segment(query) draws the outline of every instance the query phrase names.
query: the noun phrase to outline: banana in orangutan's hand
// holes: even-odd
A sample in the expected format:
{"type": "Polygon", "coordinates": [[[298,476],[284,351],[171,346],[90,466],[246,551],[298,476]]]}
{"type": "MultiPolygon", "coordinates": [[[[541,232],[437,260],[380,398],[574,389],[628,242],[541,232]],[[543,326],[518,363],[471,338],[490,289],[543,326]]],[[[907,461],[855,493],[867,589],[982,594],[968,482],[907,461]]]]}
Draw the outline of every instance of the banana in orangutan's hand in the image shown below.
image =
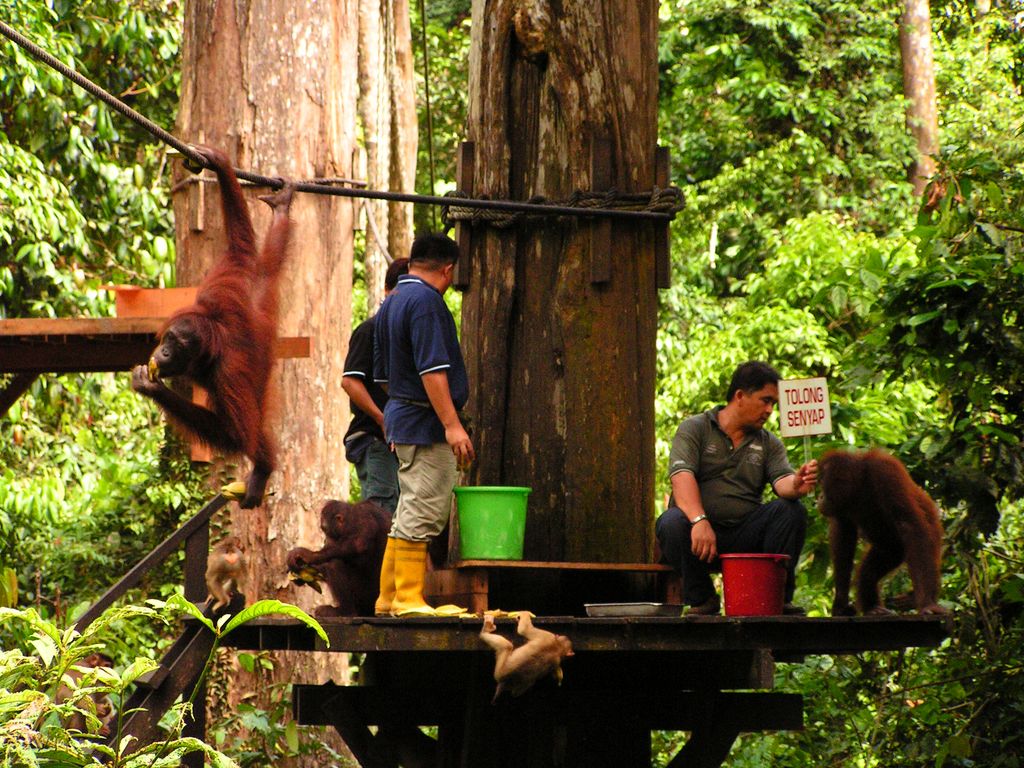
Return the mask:
{"type": "Polygon", "coordinates": [[[147,367],[148,375],[150,381],[157,381],[159,377],[159,367],[154,357],[151,356],[148,361],[147,367]]]}
{"type": "Polygon", "coordinates": [[[313,588],[317,592],[322,594],[322,588],[320,582],[324,581],[324,577],[320,570],[313,566],[307,564],[296,570],[289,570],[289,578],[297,586],[307,585],[313,588]]]}
{"type": "Polygon", "coordinates": [[[223,486],[220,491],[221,494],[230,500],[240,500],[245,496],[246,488],[246,483],[243,481],[235,481],[223,486]]]}

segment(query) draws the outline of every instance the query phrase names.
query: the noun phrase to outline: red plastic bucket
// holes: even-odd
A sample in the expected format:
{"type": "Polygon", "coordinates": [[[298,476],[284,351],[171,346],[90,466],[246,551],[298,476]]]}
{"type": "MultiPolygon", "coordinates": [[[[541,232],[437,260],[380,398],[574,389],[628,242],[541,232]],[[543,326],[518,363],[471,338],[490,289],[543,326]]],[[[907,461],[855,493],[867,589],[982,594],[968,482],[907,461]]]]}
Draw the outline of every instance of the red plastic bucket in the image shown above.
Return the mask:
{"type": "Polygon", "coordinates": [[[754,616],[781,615],[783,610],[786,575],[786,566],[789,556],[784,554],[747,553],[743,554],[720,554],[723,580],[725,615],[730,616],[754,616]]]}

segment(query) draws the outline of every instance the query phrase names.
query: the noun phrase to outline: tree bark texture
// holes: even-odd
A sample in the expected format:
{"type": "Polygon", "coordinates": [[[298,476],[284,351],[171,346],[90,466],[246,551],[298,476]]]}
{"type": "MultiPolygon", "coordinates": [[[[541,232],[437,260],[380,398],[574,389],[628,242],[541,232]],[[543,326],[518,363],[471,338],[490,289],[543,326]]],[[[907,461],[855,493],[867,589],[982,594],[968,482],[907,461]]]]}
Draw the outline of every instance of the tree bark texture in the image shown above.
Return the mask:
{"type": "MultiPolygon", "coordinates": [[[[591,244],[595,225],[585,220],[565,223],[553,219],[544,225],[523,225],[509,230],[474,228],[467,289],[463,298],[462,336],[471,382],[470,410],[478,459],[468,479],[471,484],[531,486],[524,558],[555,561],[648,561],[652,550],[656,297],[653,226],[629,222],[613,222],[609,239],[591,244]],[[591,283],[593,259],[610,259],[610,280],[591,283]]],[[[553,201],[595,187],[591,174],[591,148],[595,138],[610,141],[610,186],[624,192],[650,190],[654,182],[657,84],[656,47],[658,3],[653,0],[597,0],[585,3],[561,3],[550,0],[473,0],[468,137],[476,147],[472,196],[525,200],[539,194],[553,201]]]]}
{"type": "MultiPolygon", "coordinates": [[[[384,51],[386,32],[381,12],[387,10],[388,0],[359,0],[359,38],[358,42],[359,96],[358,102],[363,144],[366,152],[366,181],[371,189],[388,189],[390,109],[389,88],[386,73],[386,57],[384,51]]],[[[387,267],[386,254],[388,247],[388,203],[383,201],[362,200],[363,213],[368,219],[365,229],[366,248],[364,257],[368,308],[371,315],[384,295],[384,275],[387,267]]]]}
{"type": "MultiPolygon", "coordinates": [[[[187,0],[184,9],[182,80],[178,133],[184,140],[222,147],[240,168],[299,179],[351,175],[355,121],[357,0],[312,0],[302,3],[274,3],[263,0],[187,0]]],[[[311,357],[279,361],[272,375],[271,431],[278,437],[278,467],[267,489],[274,492],[260,509],[231,513],[231,529],[241,537],[250,555],[246,599],[277,598],[311,610],[318,597],[312,590],[294,588],[287,579],[284,554],[295,545],[315,545],[320,539],[318,511],[327,498],[348,498],[348,470],[341,442],[350,414],[339,383],[350,329],[352,257],[352,203],[345,198],[299,194],[292,203],[293,243],[282,276],[280,334],[311,337],[311,357]]],[[[189,184],[175,198],[179,285],[195,285],[226,246],[217,184],[189,184]]],[[[283,665],[282,679],[320,681],[340,674],[322,658],[306,654],[283,665]]],[[[246,189],[257,237],[261,238],[270,222],[270,209],[254,198],[268,190],[246,189]]],[[[238,677],[230,698],[236,702],[246,683],[238,677]]],[[[180,166],[175,172],[180,179],[189,176],[180,166]]]]}
{"type": "MultiPolygon", "coordinates": [[[[414,192],[415,185],[418,139],[418,117],[416,105],[414,58],[412,45],[409,0],[386,0],[390,11],[381,13],[387,30],[385,48],[391,109],[391,145],[389,175],[391,190],[414,192]]],[[[388,239],[390,252],[394,258],[407,257],[413,237],[413,205],[393,203],[389,207],[389,224],[388,239]]]]}
{"type": "Polygon", "coordinates": [[[916,142],[919,155],[909,171],[915,194],[919,195],[923,192],[928,180],[935,173],[935,163],[932,156],[939,148],[937,107],[930,14],[928,0],[904,0],[904,12],[901,19],[899,36],[902,61],[904,92],[907,102],[906,113],[907,125],[916,142]]]}

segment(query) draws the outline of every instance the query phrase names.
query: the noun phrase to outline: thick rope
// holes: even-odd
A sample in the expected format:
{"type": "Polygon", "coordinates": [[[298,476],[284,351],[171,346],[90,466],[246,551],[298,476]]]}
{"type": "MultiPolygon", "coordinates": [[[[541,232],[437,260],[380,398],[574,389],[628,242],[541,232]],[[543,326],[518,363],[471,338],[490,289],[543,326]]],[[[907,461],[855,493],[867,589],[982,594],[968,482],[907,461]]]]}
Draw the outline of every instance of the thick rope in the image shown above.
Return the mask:
{"type": "MultiPolygon", "coordinates": [[[[548,210],[565,209],[576,209],[577,213],[557,217],[580,216],[582,211],[613,210],[625,213],[655,213],[671,217],[683,208],[683,193],[678,187],[655,188],[649,192],[621,193],[614,189],[603,192],[576,191],[568,200],[547,203],[543,197],[531,197],[531,203],[548,210]]],[[[485,225],[497,228],[507,228],[523,222],[536,222],[541,219],[551,219],[550,213],[542,214],[520,211],[513,212],[466,207],[463,203],[468,197],[464,192],[456,190],[446,196],[460,200],[442,207],[442,221],[447,229],[462,221],[474,226],[485,225]]]]}
{"type": "MultiPolygon", "coordinates": [[[[64,64],[0,20],[0,33],[38,59],[165,143],[177,150],[195,167],[209,167],[203,157],[187,143],[183,142],[100,87],[64,64]]],[[[545,203],[479,199],[461,197],[454,210],[475,209],[524,213],[540,218],[557,216],[644,219],[666,223],[672,219],[677,208],[662,210],[600,207],[600,203],[584,206],[567,201],[567,205],[556,205],[545,203]]],[[[312,182],[302,182],[295,185],[295,191],[338,196],[435,205],[450,209],[452,202],[451,197],[362,189],[312,182]]],[[[235,168],[237,178],[251,183],[276,189],[284,186],[285,180],[280,177],[270,177],[235,168]]],[[[676,191],[681,201],[681,192],[676,188],[670,188],[676,191]]]]}

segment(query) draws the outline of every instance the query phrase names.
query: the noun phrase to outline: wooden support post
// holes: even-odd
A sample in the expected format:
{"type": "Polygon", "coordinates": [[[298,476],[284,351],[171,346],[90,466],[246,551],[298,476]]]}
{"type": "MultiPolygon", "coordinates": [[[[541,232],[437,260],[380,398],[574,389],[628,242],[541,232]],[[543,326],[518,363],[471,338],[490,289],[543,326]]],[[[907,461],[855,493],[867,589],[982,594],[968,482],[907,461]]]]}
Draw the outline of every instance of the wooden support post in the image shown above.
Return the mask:
{"type": "Polygon", "coordinates": [[[207,591],[205,580],[210,541],[208,520],[185,539],[184,584],[184,598],[192,602],[201,602],[207,598],[207,591]]]}
{"type": "MultiPolygon", "coordinates": [[[[609,282],[611,278],[611,241],[612,221],[606,217],[597,217],[590,221],[590,255],[591,271],[590,280],[592,284],[600,284],[609,282]]],[[[590,182],[591,190],[597,192],[608,191],[612,185],[612,143],[608,138],[594,137],[591,142],[590,173],[590,182]]]]}
{"type": "Polygon", "coordinates": [[[7,386],[2,390],[0,390],[0,416],[3,416],[9,409],[28,389],[37,377],[37,373],[24,372],[15,374],[7,386]]]}
{"type": "MultiPolygon", "coordinates": [[[[666,289],[671,287],[670,225],[667,221],[664,225],[658,225],[655,234],[655,275],[657,289],[666,289]]],[[[655,185],[660,189],[668,188],[670,181],[670,157],[668,148],[659,146],[655,151],[655,185]]]]}
{"type": "MultiPolygon", "coordinates": [[[[456,266],[453,281],[454,287],[459,290],[466,290],[470,284],[470,261],[472,248],[473,228],[471,224],[459,221],[456,226],[456,239],[459,249],[459,259],[456,266]]],[[[475,165],[475,142],[465,141],[460,144],[457,168],[458,190],[473,195],[475,165]]]]}

